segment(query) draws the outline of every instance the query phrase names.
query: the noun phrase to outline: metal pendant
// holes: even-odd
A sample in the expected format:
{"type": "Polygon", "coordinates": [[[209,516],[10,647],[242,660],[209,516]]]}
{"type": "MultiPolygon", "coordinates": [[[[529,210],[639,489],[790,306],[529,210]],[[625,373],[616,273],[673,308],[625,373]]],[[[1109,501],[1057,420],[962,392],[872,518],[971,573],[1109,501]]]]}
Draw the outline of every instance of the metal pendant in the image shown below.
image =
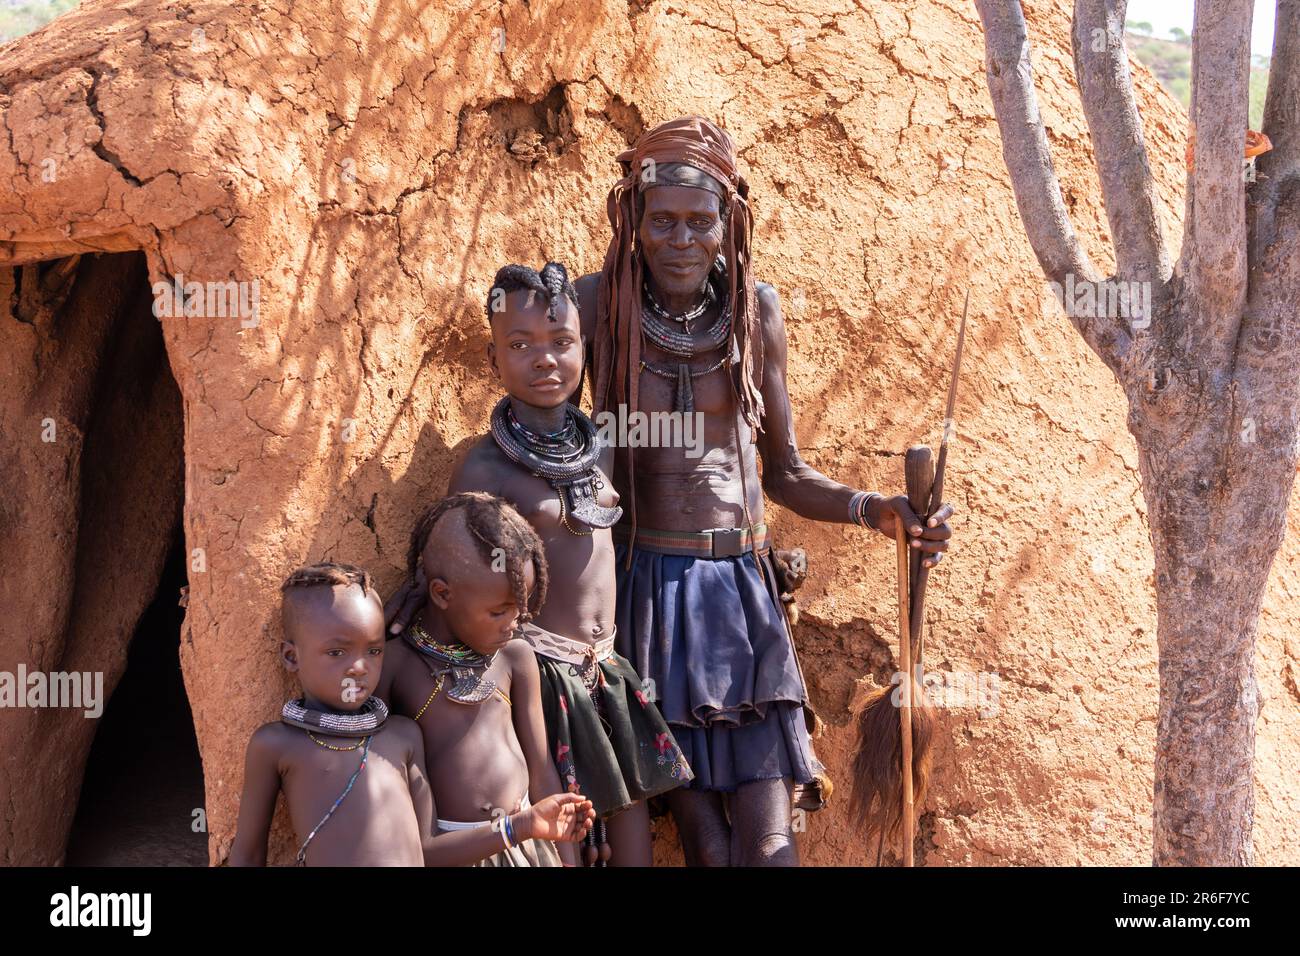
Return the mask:
{"type": "Polygon", "coordinates": [[[678,376],[674,407],[677,412],[685,414],[690,414],[694,412],[694,403],[691,370],[690,366],[684,362],[678,365],[678,376]]]}
{"type": "Polygon", "coordinates": [[[489,698],[496,690],[496,682],[482,677],[477,669],[463,668],[452,668],[450,672],[452,683],[446,695],[455,702],[463,704],[479,704],[489,698]]]}
{"type": "Polygon", "coordinates": [[[621,507],[604,507],[599,504],[596,495],[598,488],[594,475],[577,479],[571,482],[561,482],[554,485],[559,492],[567,498],[569,516],[591,527],[600,528],[608,528],[616,524],[622,515],[621,507]]]}

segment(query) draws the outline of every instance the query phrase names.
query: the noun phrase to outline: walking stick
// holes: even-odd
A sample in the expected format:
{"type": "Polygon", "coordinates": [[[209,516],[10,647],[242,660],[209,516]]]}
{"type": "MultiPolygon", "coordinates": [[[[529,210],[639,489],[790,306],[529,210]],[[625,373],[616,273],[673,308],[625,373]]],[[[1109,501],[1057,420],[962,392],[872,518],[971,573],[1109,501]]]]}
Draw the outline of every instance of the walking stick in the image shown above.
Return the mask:
{"type": "MultiPolygon", "coordinates": [[[[905,865],[912,865],[914,849],[915,804],[923,802],[928,779],[929,748],[934,727],[933,712],[923,692],[917,697],[914,690],[924,679],[923,652],[924,597],[930,569],[924,565],[924,552],[908,549],[906,528],[897,528],[900,593],[900,664],[907,687],[897,708],[887,687],[872,692],[858,715],[858,743],[852,759],[853,790],[850,813],[868,837],[879,831],[877,862],[879,866],[886,834],[892,838],[903,829],[905,865]]],[[[909,448],[905,461],[907,496],[912,509],[923,522],[941,508],[944,476],[963,349],[970,294],[968,289],[965,298],[947,399],[939,456],[932,470],[930,448],[921,445],[909,448]]]]}
{"type": "MultiPolygon", "coordinates": [[[[910,464],[907,472],[909,500],[913,510],[924,520],[941,508],[948,447],[953,427],[956,395],[964,347],[964,339],[969,306],[970,293],[968,288],[965,298],[947,399],[939,455],[933,471],[932,480],[928,481],[918,475],[917,494],[913,494],[913,468],[910,464]],[[921,490],[928,489],[928,502],[921,490]]],[[[918,552],[914,566],[911,613],[912,623],[912,639],[918,679],[923,679],[923,637],[921,627],[926,587],[930,569],[920,563],[921,556],[918,552]]],[[[924,446],[917,446],[925,449],[924,454],[928,467],[929,449],[924,446]]],[[[924,466],[916,466],[918,471],[924,466]]]]}
{"type": "Polygon", "coordinates": [[[900,724],[904,849],[904,866],[913,867],[914,841],[914,814],[912,760],[912,709],[911,702],[913,682],[910,647],[911,643],[909,579],[910,562],[907,531],[900,520],[896,525],[897,565],[897,583],[899,622],[900,662],[904,677],[901,688],[900,724]]]}

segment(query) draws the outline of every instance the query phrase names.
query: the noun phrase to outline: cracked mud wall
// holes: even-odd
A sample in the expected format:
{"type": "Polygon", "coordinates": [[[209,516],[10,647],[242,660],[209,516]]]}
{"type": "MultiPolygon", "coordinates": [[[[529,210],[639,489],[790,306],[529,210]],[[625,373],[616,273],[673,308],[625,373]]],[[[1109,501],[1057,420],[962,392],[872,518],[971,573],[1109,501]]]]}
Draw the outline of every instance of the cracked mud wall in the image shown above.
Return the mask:
{"type": "MultiPolygon", "coordinates": [[[[169,366],[183,399],[184,535],[206,570],[192,573],[181,657],[204,763],[211,861],[224,861],[233,837],[246,740],[293,688],[276,661],[278,583],[294,565],[328,557],[369,566],[387,591],[398,584],[411,520],[443,488],[456,453],[483,428],[494,392],[486,376],[483,289],[500,263],[560,258],[576,273],[599,268],[608,234],[603,205],[618,153],[646,126],[691,111],[722,120],[740,143],[755,202],[757,274],[781,291],[789,332],[791,394],[806,460],[849,484],[902,490],[902,451],[921,439],[937,445],[954,322],[967,282],[972,286],[972,326],[947,493],[958,506],[959,549],[932,576],[928,668],[1000,677],[996,715],[960,707],[941,710],[933,787],[923,808],[917,857],[923,863],[1148,863],[1157,682],[1151,556],[1121,394],[1057,309],[1043,308],[1043,286],[1016,214],[984,85],[978,20],[964,1],[574,2],[111,3],[91,0],[46,28],[0,50],[0,183],[0,269],[84,254],[78,272],[115,260],[92,252],[143,250],[150,281],[258,282],[257,324],[238,316],[160,318],[169,366]]],[[[841,789],[831,808],[806,819],[805,863],[862,863],[875,854],[846,826],[846,761],[854,696],[894,671],[893,549],[885,539],[772,511],[779,541],[810,552],[798,638],[814,701],[830,728],[818,746],[841,789]]],[[[51,599],[49,583],[73,581],[77,448],[36,442],[42,417],[74,425],[85,412],[36,399],[72,387],[88,349],[64,323],[30,326],[10,308],[0,310],[6,336],[34,355],[0,405],[18,495],[5,501],[6,540],[23,541],[40,568],[5,585],[11,611],[0,637],[0,670],[54,659],[81,645],[66,597],[51,599]]],[[[1294,862],[1300,784],[1283,742],[1297,733],[1297,552],[1290,537],[1276,563],[1260,635],[1256,850],[1260,863],[1294,862]]],[[[1040,98],[1068,203],[1092,254],[1104,259],[1104,217],[1070,65],[1066,3],[1030,4],[1040,98]]],[[[2,765],[0,857],[15,863],[58,860],[91,730],[78,716],[77,743],[30,748],[2,765]]],[[[1184,113],[1138,68],[1138,97],[1167,216],[1181,208],[1184,113]]],[[[40,740],[41,716],[0,713],[0,733],[40,740]]],[[[133,487],[165,504],[166,490],[135,477],[133,487]]],[[[276,829],[273,860],[292,856],[283,827],[276,829]]],[[[677,861],[663,827],[658,857],[677,861]]],[[[150,556],[132,556],[143,582],[150,556]]]]}

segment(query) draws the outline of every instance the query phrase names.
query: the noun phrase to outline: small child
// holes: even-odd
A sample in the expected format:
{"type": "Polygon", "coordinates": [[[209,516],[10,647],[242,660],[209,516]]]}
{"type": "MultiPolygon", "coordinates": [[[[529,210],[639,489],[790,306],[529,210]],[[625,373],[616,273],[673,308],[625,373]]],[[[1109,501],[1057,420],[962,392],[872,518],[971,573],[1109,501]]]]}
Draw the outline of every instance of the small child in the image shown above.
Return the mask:
{"type": "MultiPolygon", "coordinates": [[[[518,623],[529,618],[546,599],[547,569],[543,546],[527,522],[506,502],[487,494],[455,494],[426,511],[413,532],[409,560],[412,577],[427,580],[427,602],[420,616],[389,649],[391,660],[380,689],[398,711],[417,723],[430,761],[432,793],[446,818],[436,820],[437,829],[446,833],[485,831],[505,814],[528,809],[530,797],[554,799],[562,792],[560,779],[547,754],[537,663],[527,643],[514,640],[518,623]]],[[[545,839],[525,839],[516,829],[512,845],[478,865],[500,867],[577,865],[577,854],[570,842],[558,849],[545,839]]],[[[590,801],[582,800],[584,827],[593,816],[590,801]]]]}
{"type": "Polygon", "coordinates": [[[562,779],[592,799],[598,818],[585,854],[589,865],[649,866],[652,860],[647,799],[688,783],[693,775],[654,701],[654,688],[644,685],[629,662],[615,651],[616,576],[612,527],[619,519],[618,497],[609,479],[614,448],[601,445],[592,421],[567,399],[580,390],[584,352],[576,293],[562,264],[550,262],[539,273],[523,265],[507,265],[498,271],[488,297],[487,314],[492,337],[489,352],[491,367],[506,392],[492,413],[490,432],[472,445],[452,475],[449,491],[480,490],[500,495],[519,509],[542,538],[550,571],[551,595],[536,619],[520,628],[536,654],[541,671],[548,740],[562,779]]]}
{"type": "Polygon", "coordinates": [[[237,832],[230,858],[231,865],[265,865],[268,835],[279,791],[283,790],[298,842],[297,865],[457,865],[483,859],[516,841],[537,838],[579,840],[589,827],[590,804],[566,794],[504,819],[497,832],[436,837],[431,826],[437,813],[425,773],[423,739],[413,721],[390,714],[382,699],[372,692],[380,679],[385,648],[382,606],[366,572],[348,564],[324,563],[296,570],[282,585],[284,638],[281,653],[286,669],[299,676],[304,697],[285,703],[280,722],[265,724],[249,740],[237,832]]]}

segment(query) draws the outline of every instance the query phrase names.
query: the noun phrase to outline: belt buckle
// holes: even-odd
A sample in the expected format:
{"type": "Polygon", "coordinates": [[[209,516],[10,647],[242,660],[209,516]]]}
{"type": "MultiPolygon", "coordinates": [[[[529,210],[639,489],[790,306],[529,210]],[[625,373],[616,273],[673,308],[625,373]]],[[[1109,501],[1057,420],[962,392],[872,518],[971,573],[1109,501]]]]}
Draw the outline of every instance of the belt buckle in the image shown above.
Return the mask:
{"type": "Polygon", "coordinates": [[[711,529],[712,545],[712,557],[717,558],[741,556],[744,552],[743,543],[744,529],[735,528],[711,529]]]}

